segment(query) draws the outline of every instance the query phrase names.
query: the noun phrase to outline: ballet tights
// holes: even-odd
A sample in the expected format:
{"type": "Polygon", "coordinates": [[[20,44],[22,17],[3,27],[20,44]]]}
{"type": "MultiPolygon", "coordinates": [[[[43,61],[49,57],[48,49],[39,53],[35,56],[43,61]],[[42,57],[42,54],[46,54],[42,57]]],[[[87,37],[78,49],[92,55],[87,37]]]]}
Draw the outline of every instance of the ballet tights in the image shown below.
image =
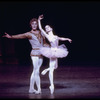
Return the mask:
{"type": "Polygon", "coordinates": [[[53,80],[54,76],[54,68],[55,70],[58,66],[57,62],[57,58],[50,58],[49,67],[50,68],[48,68],[44,70],[43,70],[41,74],[44,75],[49,71],[49,75],[50,87],[49,85],[50,93],[53,94],[54,92],[54,78],[53,80]]]}
{"type": "Polygon", "coordinates": [[[40,68],[42,64],[43,60],[42,57],[35,56],[31,56],[33,66],[33,70],[30,78],[30,84],[29,93],[33,93],[37,94],[41,93],[41,87],[40,80],[41,82],[39,74],[40,68]],[[34,86],[36,82],[37,89],[37,91],[34,87],[34,86]]]}

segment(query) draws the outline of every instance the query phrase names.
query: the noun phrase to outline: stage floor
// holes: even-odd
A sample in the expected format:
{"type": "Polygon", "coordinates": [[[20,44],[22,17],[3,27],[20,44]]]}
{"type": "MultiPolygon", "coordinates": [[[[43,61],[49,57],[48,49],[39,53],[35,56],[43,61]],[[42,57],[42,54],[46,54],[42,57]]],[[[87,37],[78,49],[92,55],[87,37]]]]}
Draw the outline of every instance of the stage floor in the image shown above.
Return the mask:
{"type": "MultiPolygon", "coordinates": [[[[30,94],[28,93],[29,87],[29,83],[30,77],[32,70],[32,66],[28,65],[27,66],[21,65],[0,65],[0,98],[4,98],[5,99],[9,98],[28,99],[71,99],[82,98],[80,99],[100,98],[100,66],[94,66],[96,65],[90,66],[85,66],[87,65],[82,66],[77,65],[69,66],[59,66],[54,72],[54,80],[55,90],[53,95],[50,94],[49,87],[50,83],[49,85],[48,73],[44,76],[43,77],[40,73],[41,81],[42,93],[37,95],[38,94],[30,94]]],[[[42,66],[40,70],[40,72],[47,67],[43,66],[42,66]]]]}

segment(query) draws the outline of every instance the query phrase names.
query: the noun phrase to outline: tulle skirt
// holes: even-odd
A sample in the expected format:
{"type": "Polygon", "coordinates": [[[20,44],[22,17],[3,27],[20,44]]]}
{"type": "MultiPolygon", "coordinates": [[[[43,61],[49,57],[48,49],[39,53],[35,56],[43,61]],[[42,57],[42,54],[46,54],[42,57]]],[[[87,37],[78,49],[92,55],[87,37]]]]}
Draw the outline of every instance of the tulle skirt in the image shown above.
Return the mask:
{"type": "Polygon", "coordinates": [[[68,53],[67,47],[63,44],[57,47],[58,48],[50,47],[41,47],[40,50],[41,54],[46,57],[49,58],[62,58],[67,56],[69,52],[68,53]]]}

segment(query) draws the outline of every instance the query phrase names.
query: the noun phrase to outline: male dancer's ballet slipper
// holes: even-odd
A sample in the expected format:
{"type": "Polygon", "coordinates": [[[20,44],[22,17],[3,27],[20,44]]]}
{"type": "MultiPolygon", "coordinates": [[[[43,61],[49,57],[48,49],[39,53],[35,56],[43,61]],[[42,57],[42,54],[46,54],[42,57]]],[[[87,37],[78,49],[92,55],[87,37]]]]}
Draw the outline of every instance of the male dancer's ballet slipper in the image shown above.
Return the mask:
{"type": "Polygon", "coordinates": [[[37,91],[35,89],[31,89],[30,88],[29,93],[35,93],[37,91]]]}
{"type": "Polygon", "coordinates": [[[41,94],[41,91],[35,91],[35,94],[41,94]]]}

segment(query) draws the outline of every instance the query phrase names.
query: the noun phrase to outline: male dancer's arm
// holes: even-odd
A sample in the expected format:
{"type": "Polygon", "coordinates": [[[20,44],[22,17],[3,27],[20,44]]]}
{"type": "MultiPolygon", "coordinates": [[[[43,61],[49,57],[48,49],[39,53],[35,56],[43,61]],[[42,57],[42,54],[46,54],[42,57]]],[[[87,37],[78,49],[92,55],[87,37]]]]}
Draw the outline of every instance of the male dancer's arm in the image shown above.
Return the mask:
{"type": "Polygon", "coordinates": [[[23,39],[28,38],[32,38],[32,37],[29,33],[29,32],[26,33],[14,35],[10,35],[7,33],[4,34],[6,35],[2,36],[8,38],[13,39],[23,39]]]}

